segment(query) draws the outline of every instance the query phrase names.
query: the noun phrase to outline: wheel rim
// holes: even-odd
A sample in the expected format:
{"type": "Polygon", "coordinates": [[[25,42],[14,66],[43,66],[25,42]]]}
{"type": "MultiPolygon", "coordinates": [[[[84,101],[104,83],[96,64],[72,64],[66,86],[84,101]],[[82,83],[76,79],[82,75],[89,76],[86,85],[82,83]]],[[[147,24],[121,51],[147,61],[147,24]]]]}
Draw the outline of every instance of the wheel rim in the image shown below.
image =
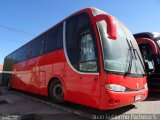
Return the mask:
{"type": "Polygon", "coordinates": [[[55,98],[59,100],[63,100],[63,88],[61,84],[56,84],[53,89],[53,94],[55,98]]]}

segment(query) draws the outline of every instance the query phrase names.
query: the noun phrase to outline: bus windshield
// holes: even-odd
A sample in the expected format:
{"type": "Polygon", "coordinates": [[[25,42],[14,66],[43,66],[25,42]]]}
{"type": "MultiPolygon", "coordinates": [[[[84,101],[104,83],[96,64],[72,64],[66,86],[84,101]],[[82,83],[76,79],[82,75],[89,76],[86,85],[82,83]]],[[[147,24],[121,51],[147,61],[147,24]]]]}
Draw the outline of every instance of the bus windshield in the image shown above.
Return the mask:
{"type": "Polygon", "coordinates": [[[160,38],[160,33],[156,32],[152,32],[153,37],[156,38],[160,38]]]}
{"type": "Polygon", "coordinates": [[[160,39],[159,39],[156,41],[159,47],[160,47],[160,39]]]}
{"type": "Polygon", "coordinates": [[[158,45],[160,48],[160,33],[154,32],[152,33],[154,38],[155,38],[158,45]]]}
{"type": "MultiPolygon", "coordinates": [[[[117,39],[115,40],[109,39],[107,33],[106,29],[107,25],[105,21],[101,21],[97,23],[97,27],[99,32],[102,46],[103,57],[104,65],[105,70],[108,71],[122,73],[124,73],[124,75],[129,68],[130,66],[130,74],[143,75],[144,75],[143,61],[137,44],[136,41],[132,35],[125,26],[118,21],[116,19],[117,35],[117,39]],[[130,47],[131,45],[133,49],[131,51],[130,47]],[[135,49],[136,51],[136,52],[134,51],[135,49]]],[[[103,12],[102,14],[104,14],[103,12]]]]}

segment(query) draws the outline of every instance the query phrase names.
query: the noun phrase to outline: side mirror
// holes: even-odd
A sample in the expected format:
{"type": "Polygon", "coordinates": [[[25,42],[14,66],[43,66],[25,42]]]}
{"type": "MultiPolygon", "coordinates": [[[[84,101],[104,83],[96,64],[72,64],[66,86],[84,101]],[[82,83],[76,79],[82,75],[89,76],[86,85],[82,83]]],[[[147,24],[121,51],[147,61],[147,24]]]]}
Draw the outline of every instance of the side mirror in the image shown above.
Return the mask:
{"type": "Polygon", "coordinates": [[[154,65],[152,61],[146,61],[145,64],[146,64],[146,68],[147,72],[153,72],[155,68],[154,69],[154,65]]]}
{"type": "Polygon", "coordinates": [[[113,17],[109,15],[101,14],[96,16],[95,17],[95,21],[98,22],[104,20],[105,20],[105,22],[107,23],[107,27],[106,30],[107,28],[108,38],[115,40],[117,38],[117,34],[116,23],[113,17]]]}
{"type": "Polygon", "coordinates": [[[152,62],[150,61],[147,62],[148,66],[148,69],[153,70],[154,68],[154,66],[152,62]]]}

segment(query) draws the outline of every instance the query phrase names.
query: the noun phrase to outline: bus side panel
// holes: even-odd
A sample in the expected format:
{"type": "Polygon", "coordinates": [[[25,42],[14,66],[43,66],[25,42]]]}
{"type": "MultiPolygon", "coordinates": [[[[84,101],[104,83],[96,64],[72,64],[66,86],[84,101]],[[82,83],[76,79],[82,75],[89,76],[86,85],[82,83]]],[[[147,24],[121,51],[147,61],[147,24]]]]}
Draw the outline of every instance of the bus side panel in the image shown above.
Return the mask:
{"type": "Polygon", "coordinates": [[[61,76],[59,77],[63,78],[64,72],[64,55],[63,50],[56,50],[58,51],[48,53],[48,54],[43,55],[17,64],[13,66],[13,71],[16,71],[14,75],[12,76],[13,80],[12,83],[12,87],[18,89],[26,91],[33,93],[39,94],[47,96],[48,94],[48,84],[51,79],[56,76],[61,76]]]}
{"type": "Polygon", "coordinates": [[[26,64],[28,62],[25,61],[23,62],[22,62],[18,64],[12,66],[12,87],[16,89],[23,90],[27,90],[27,88],[25,78],[26,70],[25,72],[26,64]]]}
{"type": "Polygon", "coordinates": [[[27,75],[25,79],[24,77],[26,85],[28,83],[27,87],[27,91],[33,92],[34,93],[38,93],[38,89],[37,89],[39,85],[39,66],[38,65],[39,57],[35,57],[37,58],[34,58],[30,60],[27,61],[27,63],[26,70],[27,68],[26,73],[28,73],[28,77],[29,76],[27,79],[27,75]]]}
{"type": "Polygon", "coordinates": [[[68,63],[66,63],[65,70],[66,72],[65,77],[67,81],[66,80],[67,92],[67,101],[68,101],[84,105],[92,107],[97,108],[99,107],[100,89],[100,83],[99,74],[97,73],[87,73],[85,74],[74,71],[68,63]]]}
{"type": "Polygon", "coordinates": [[[52,81],[52,78],[57,78],[61,80],[59,81],[63,82],[63,84],[65,87],[64,80],[65,82],[64,73],[65,75],[64,70],[65,68],[64,67],[65,57],[64,59],[64,54],[63,50],[57,50],[59,51],[49,53],[40,57],[38,65],[40,68],[40,77],[39,81],[40,81],[38,88],[40,93],[43,93],[43,95],[48,96],[48,86],[51,79],[52,81]]]}

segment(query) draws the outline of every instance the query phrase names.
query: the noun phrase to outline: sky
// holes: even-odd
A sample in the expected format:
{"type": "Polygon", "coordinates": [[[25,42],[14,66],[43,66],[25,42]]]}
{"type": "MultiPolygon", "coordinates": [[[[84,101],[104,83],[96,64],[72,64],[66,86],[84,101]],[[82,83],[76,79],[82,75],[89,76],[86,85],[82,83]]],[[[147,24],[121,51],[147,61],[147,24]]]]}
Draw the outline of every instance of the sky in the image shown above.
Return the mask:
{"type": "Polygon", "coordinates": [[[91,7],[95,7],[100,9],[114,16],[122,22],[132,33],[145,32],[160,32],[160,0],[56,0],[0,0],[0,64],[3,64],[4,57],[13,51],[29,41],[38,35],[73,13],[84,8],[91,7]]]}

